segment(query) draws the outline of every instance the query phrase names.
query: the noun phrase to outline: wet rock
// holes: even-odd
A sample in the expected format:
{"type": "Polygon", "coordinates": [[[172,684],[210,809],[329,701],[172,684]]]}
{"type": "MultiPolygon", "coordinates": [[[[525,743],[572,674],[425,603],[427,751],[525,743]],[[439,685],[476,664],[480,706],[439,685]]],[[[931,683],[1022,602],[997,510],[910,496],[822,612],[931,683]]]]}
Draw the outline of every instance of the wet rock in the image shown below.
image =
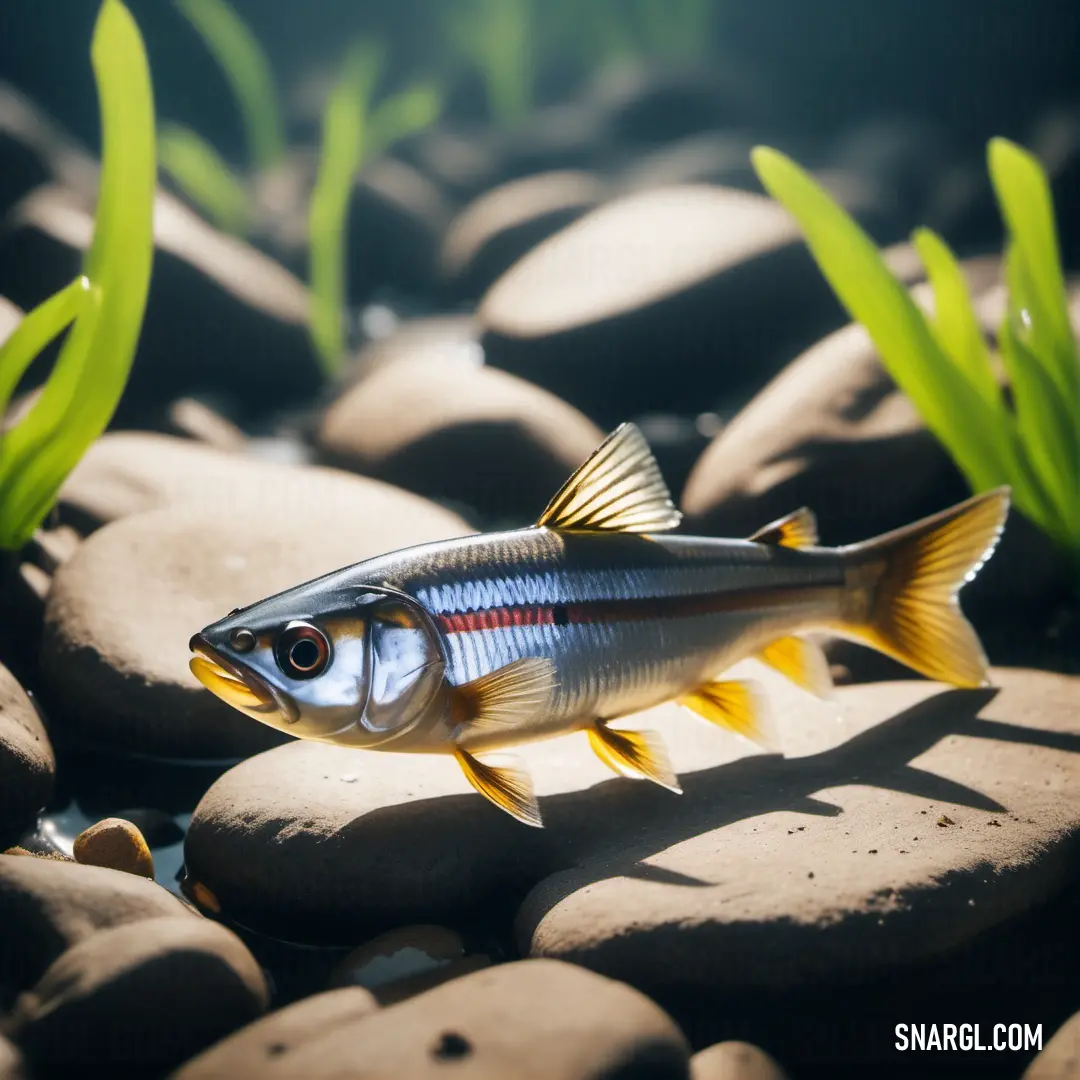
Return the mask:
{"type": "Polygon", "coordinates": [[[470,363],[423,357],[387,364],[351,386],[326,412],[316,439],[327,460],[431,497],[453,500],[493,518],[533,521],[569,475],[603,440],[603,433],[577,410],[546,391],[502,371],[470,363]]]}
{"type": "MultiPolygon", "coordinates": [[[[307,291],[298,279],[277,263],[241,240],[219,233],[171,195],[159,191],[155,205],[155,261],[145,321],[134,365],[115,422],[139,425],[147,409],[158,408],[185,394],[216,391],[228,395],[251,415],[311,396],[322,382],[322,374],[310,344],[307,329],[307,291]]],[[[0,292],[27,309],[73,279],[92,236],[92,200],[56,186],[36,189],[9,212],[4,246],[0,247],[0,292]]]]}
{"type": "Polygon", "coordinates": [[[406,922],[506,918],[524,890],[536,886],[519,919],[521,948],[573,960],[640,985],[666,981],[708,986],[830,977],[933,955],[1038,902],[1065,873],[1068,839],[1080,826],[1080,803],[1069,794],[1078,759],[1077,680],[1037,672],[996,670],[1000,692],[954,692],[924,681],[840,688],[841,716],[748,661],[743,673],[765,684],[785,757],[755,754],[749,743],[717,731],[673,704],[636,717],[633,725],[662,731],[686,793],[681,799],[652,786],[611,778],[579,734],[519,748],[538,792],[546,829],[526,830],[474,794],[452,760],[432,756],[382,754],[304,743],[284,746],[235,766],[213,785],[194,812],[184,848],[188,873],[213,891],[226,915],[270,934],[343,945],[406,922]],[[924,811],[951,816],[963,828],[930,830],[924,811]]]}
{"type": "MultiPolygon", "coordinates": [[[[676,1025],[659,1007],[631,988],[568,965],[527,960],[475,973],[397,1005],[355,1018],[349,1015],[295,1042],[286,1035],[279,1052],[267,1060],[261,1037],[248,1054],[224,1055],[232,1043],[238,1049],[246,1031],[185,1066],[173,1080],[204,1080],[225,1075],[225,1067],[240,1075],[257,1066],[262,1076],[355,1077],[359,1080],[420,1080],[452,1074],[466,1078],[514,1077],[529,1080],[612,1080],[641,1076],[663,1080],[688,1078],[688,1048],[676,1025]]],[[[317,1022],[316,1004],[339,1005],[330,995],[322,995],[280,1013],[283,1019],[299,1009],[308,1009],[317,1022]]],[[[274,1017],[259,1025],[268,1033],[274,1017]]]]}
{"type": "Polygon", "coordinates": [[[150,878],[154,877],[153,858],[145,838],[134,824],[124,819],[114,817],[104,819],[84,830],[75,838],[73,852],[76,861],[82,864],[105,867],[124,872],[150,878]]]}
{"type": "Polygon", "coordinates": [[[505,271],[532,248],[597,204],[605,193],[605,186],[599,178],[589,173],[568,170],[543,173],[508,182],[485,193],[464,208],[454,220],[446,235],[441,252],[441,272],[454,296],[478,297],[505,271]]]}
{"type": "MultiPolygon", "coordinates": [[[[581,964],[651,991],[670,988],[736,992],[864,976],[940,954],[1035,905],[1058,888],[1068,872],[1070,846],[1080,826],[1080,798],[1073,798],[1080,743],[1080,680],[1035,671],[994,669],[991,690],[953,691],[925,681],[875,684],[839,690],[840,719],[827,707],[813,719],[810,705],[776,714],[786,759],[761,755],[683,776],[684,797],[665,818],[619,814],[622,840],[613,837],[533,889],[518,915],[521,949],[581,964]],[[954,826],[934,825],[944,815],[954,826]]],[[[672,738],[677,768],[682,746],[672,738]]]]}
{"type": "Polygon", "coordinates": [[[839,306],[809,256],[792,219],[776,204],[760,195],[699,185],[685,185],[640,192],[606,203],[540,244],[502,276],[484,296],[478,312],[488,362],[546,387],[608,427],[640,412],[672,411],[696,413],[756,389],[792,355],[843,321],[839,306]]]}
{"type": "Polygon", "coordinates": [[[299,1075],[293,1071],[295,1054],[342,1030],[350,1029],[378,1009],[378,1003],[366,989],[355,986],[315,995],[274,1012],[248,1025],[195,1058],[172,1075],[172,1080],[229,1080],[234,1077],[252,1076],[279,1077],[299,1075]]]}
{"type": "Polygon", "coordinates": [[[62,953],[100,930],[163,917],[196,917],[189,905],[151,881],[109,869],[49,859],[0,854],[0,924],[5,927],[5,947],[0,952],[0,988],[29,989],[62,953]]]}
{"type": "Polygon", "coordinates": [[[430,972],[464,956],[464,945],[459,934],[442,927],[421,925],[406,927],[386,933],[351,951],[336,966],[330,977],[331,986],[359,985],[371,990],[391,982],[414,975],[430,972]]]}
{"type": "Polygon", "coordinates": [[[757,1047],[744,1042],[731,1041],[716,1044],[695,1054],[691,1061],[691,1080],[786,1080],[786,1074],[769,1055],[757,1047]]]}
{"type": "MultiPolygon", "coordinates": [[[[460,518],[422,499],[387,485],[327,469],[288,467],[221,453],[175,440],[162,440],[163,460],[181,463],[166,482],[167,504],[162,510],[131,515],[92,535],[57,573],[48,601],[41,663],[48,680],[50,714],[66,728],[86,738],[128,751],[172,757],[235,758],[283,741],[284,736],[240,714],[203,689],[188,669],[190,635],[229,611],[329,571],[396,548],[468,532],[460,518]],[[202,461],[202,470],[190,469],[192,461],[202,461]]],[[[120,464],[120,485],[103,498],[161,499],[161,491],[140,490],[138,480],[120,464]]],[[[79,490],[96,490],[83,475],[79,490]]]]}
{"type": "Polygon", "coordinates": [[[12,842],[33,819],[52,794],[56,768],[55,756],[48,736],[33,703],[11,673],[0,664],[0,846],[12,842]]]}
{"type": "Polygon", "coordinates": [[[21,995],[12,1014],[11,1032],[37,1076],[65,1076],[86,1062],[129,1076],[153,1076],[179,1064],[260,1015],[268,1005],[268,990],[263,972],[239,938],[220,925],[201,919],[185,917],[156,919],[100,931],[64,952],[50,967],[33,989],[21,995]]]}
{"type": "Polygon", "coordinates": [[[1080,1014],[1076,1014],[1058,1029],[1023,1073],[1022,1080],[1073,1080],[1080,1075],[1080,1014]]]}

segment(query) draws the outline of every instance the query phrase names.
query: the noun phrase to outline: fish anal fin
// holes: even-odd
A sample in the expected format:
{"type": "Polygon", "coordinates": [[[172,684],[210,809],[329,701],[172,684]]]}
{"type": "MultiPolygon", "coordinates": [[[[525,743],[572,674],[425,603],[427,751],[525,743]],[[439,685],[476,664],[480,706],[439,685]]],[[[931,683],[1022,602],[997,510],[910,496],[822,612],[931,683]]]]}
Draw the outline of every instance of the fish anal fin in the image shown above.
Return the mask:
{"type": "Polygon", "coordinates": [[[619,531],[637,533],[663,532],[677,528],[681,520],[659,467],[642,433],[635,425],[628,423],[617,428],[570,478],[548,504],[537,524],[554,530],[599,531],[619,531]]]}
{"type": "Polygon", "coordinates": [[[770,750],[777,745],[771,726],[767,705],[763,695],[755,683],[741,680],[716,680],[703,685],[677,698],[677,702],[711,722],[743,736],[770,750]]]}
{"type": "Polygon", "coordinates": [[[489,673],[473,681],[454,688],[455,705],[461,724],[466,725],[471,732],[505,730],[526,722],[550,704],[556,681],[554,662],[545,658],[524,658],[489,673]]]}
{"type": "Polygon", "coordinates": [[[543,827],[542,817],[529,775],[516,760],[503,755],[484,761],[459,748],[454,754],[470,784],[481,794],[496,806],[524,824],[539,828],[543,827]]]}
{"type": "Polygon", "coordinates": [[[749,539],[756,543],[796,548],[812,547],[818,545],[818,530],[816,516],[809,508],[804,507],[774,521],[755,532],[749,539]]]}
{"type": "Polygon", "coordinates": [[[588,730],[589,743],[595,754],[616,773],[634,779],[647,779],[677,794],[681,794],[682,790],[670,761],[666,748],[660,736],[650,731],[612,729],[602,722],[588,730]]]}
{"type": "Polygon", "coordinates": [[[798,686],[823,699],[832,699],[834,689],[827,659],[819,646],[814,643],[795,636],[786,636],[771,642],[755,654],[757,659],[779,672],[798,686]]]}

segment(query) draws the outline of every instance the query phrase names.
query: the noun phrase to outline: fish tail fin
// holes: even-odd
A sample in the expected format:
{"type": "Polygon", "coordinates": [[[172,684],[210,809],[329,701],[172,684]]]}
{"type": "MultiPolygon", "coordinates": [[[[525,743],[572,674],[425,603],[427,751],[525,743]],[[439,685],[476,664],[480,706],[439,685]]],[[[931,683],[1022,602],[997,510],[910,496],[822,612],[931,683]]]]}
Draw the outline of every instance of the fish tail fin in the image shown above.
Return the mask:
{"type": "Polygon", "coordinates": [[[895,531],[843,549],[849,559],[847,596],[840,631],[931,678],[967,689],[987,685],[988,662],[976,632],[959,608],[958,590],[972,578],[993,553],[1009,509],[1009,488],[1003,487],[976,496],[949,509],[895,531]]]}

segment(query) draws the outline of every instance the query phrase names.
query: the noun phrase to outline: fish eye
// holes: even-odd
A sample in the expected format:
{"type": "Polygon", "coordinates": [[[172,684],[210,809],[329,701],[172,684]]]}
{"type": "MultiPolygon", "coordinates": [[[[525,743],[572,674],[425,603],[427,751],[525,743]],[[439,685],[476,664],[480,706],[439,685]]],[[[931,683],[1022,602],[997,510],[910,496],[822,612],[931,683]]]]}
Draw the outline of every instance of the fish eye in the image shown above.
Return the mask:
{"type": "Polygon", "coordinates": [[[330,658],[330,645],[325,635],[316,627],[308,623],[294,622],[288,624],[278,639],[275,651],[278,665],[285,674],[294,679],[309,679],[319,675],[325,668],[330,658]]]}
{"type": "Polygon", "coordinates": [[[236,651],[243,653],[252,651],[256,645],[256,639],[254,633],[250,630],[246,628],[236,628],[230,634],[229,639],[231,647],[236,651]]]}

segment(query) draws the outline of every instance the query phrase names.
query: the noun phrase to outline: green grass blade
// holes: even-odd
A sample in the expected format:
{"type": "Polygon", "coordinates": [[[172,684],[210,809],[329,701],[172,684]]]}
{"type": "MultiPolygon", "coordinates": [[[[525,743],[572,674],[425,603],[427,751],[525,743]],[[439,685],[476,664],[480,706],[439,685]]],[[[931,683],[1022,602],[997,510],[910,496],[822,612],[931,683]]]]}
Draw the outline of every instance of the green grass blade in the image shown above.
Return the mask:
{"type": "Polygon", "coordinates": [[[369,118],[367,139],[363,157],[367,159],[373,158],[401,139],[430,127],[438,118],[442,109],[442,100],[439,90],[434,84],[426,83],[411,87],[382,101],[372,112],[369,118]]]}
{"type": "Polygon", "coordinates": [[[319,169],[309,211],[310,309],[310,332],[317,355],[326,373],[339,371],[344,359],[345,345],[344,330],[346,297],[346,219],[355,177],[365,151],[367,107],[381,64],[381,51],[365,42],[351,48],[325,108],[319,169]]]}
{"type": "Polygon", "coordinates": [[[53,502],[66,476],[109,422],[122,393],[134,356],[147,299],[153,254],[153,207],[156,183],[153,97],[146,55],[139,29],[121,0],[103,0],[95,27],[91,53],[101,112],[102,162],[94,237],[83,267],[90,284],[85,307],[65,341],[54,369],[29,414],[6,436],[4,461],[0,463],[0,547],[17,548],[27,541],[53,502]]]}
{"type": "Polygon", "coordinates": [[[225,0],[176,0],[176,4],[201,37],[228,81],[242,116],[251,162],[260,170],[270,169],[284,158],[286,142],[270,65],[262,48],[252,31],[225,0]]]}
{"type": "Polygon", "coordinates": [[[1009,482],[1014,475],[1017,445],[1014,427],[1003,423],[1001,413],[983,399],[968,376],[947,359],[924,316],[905,289],[891,274],[873,242],[823,188],[785,155],[761,146],[753,151],[752,162],[764,186],[794,216],[819,267],[850,315],[867,329],[887,369],[900,388],[910,397],[931,431],[941,441],[976,491],[1009,482]]]}
{"type": "MultiPolygon", "coordinates": [[[[0,347],[0,418],[5,413],[20,379],[40,352],[64,331],[84,308],[90,285],[86,277],[80,277],[36,307],[24,317],[13,332],[0,347]]],[[[0,462],[4,459],[0,445],[0,462]]]]}
{"type": "Polygon", "coordinates": [[[992,139],[988,148],[988,163],[999,206],[1015,250],[1016,267],[1011,275],[1017,291],[1010,290],[1010,303],[1016,313],[1027,312],[1013,328],[1070,402],[1080,401],[1080,364],[1068,316],[1066,292],[1060,259],[1050,187],[1045,172],[1036,157],[1006,139],[992,139]]]}
{"type": "Polygon", "coordinates": [[[1004,410],[1002,394],[994,374],[986,341],[975,313],[967,283],[960,265],[944,240],[931,230],[923,228],[913,234],[912,241],[926,269],[934,295],[934,314],[932,324],[942,350],[967,377],[980,396],[995,410],[1004,410]]]}
{"type": "Polygon", "coordinates": [[[249,201],[247,190],[212,146],[194,131],[182,125],[171,124],[163,127],[158,140],[158,153],[160,164],[192,203],[204,211],[218,228],[237,236],[245,235],[248,227],[249,201]]]}

